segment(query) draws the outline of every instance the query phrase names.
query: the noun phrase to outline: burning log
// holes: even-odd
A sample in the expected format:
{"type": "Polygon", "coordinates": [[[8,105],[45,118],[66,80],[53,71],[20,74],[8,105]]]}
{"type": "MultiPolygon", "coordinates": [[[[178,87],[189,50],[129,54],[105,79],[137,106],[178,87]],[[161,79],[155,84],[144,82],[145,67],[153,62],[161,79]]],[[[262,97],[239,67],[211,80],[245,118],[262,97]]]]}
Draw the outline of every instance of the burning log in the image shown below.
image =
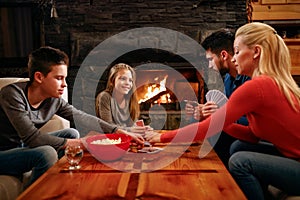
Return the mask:
{"type": "Polygon", "coordinates": [[[169,91],[162,91],[160,92],[156,95],[151,98],[146,100],[147,101],[141,102],[143,103],[150,104],[154,102],[159,99],[160,99],[161,96],[169,93],[169,91]]]}

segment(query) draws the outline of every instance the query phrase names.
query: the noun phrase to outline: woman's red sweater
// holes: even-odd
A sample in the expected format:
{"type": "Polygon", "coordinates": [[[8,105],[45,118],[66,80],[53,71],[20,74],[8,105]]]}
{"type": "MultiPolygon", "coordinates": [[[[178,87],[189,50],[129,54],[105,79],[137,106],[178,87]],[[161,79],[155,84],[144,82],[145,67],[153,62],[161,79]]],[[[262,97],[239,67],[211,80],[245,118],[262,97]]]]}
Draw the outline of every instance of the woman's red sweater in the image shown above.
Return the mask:
{"type": "MultiPolygon", "coordinates": [[[[238,88],[231,96],[226,105],[225,105],[207,119],[175,130],[169,131],[161,135],[161,142],[189,142],[201,140],[216,134],[223,130],[230,135],[244,141],[252,142],[256,142],[262,139],[273,143],[285,156],[298,159],[300,158],[300,112],[295,111],[288,102],[286,98],[280,90],[274,80],[266,76],[261,76],[248,81],[238,88]],[[237,120],[244,115],[248,116],[249,126],[245,126],[234,123],[237,120]]],[[[295,103],[298,109],[300,110],[300,106],[295,103]]]]}

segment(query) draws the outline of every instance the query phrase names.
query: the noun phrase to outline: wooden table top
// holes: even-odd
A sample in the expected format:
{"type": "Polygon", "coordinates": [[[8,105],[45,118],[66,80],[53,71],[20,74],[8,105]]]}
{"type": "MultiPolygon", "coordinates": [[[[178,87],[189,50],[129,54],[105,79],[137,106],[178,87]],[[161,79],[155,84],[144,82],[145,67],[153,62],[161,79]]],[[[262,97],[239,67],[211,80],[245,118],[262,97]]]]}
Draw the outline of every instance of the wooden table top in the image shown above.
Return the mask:
{"type": "Polygon", "coordinates": [[[239,188],[231,176],[214,151],[209,152],[204,158],[199,158],[200,143],[196,143],[188,147],[181,144],[173,145],[168,145],[164,150],[159,153],[154,154],[138,153],[128,153],[120,160],[103,164],[96,159],[88,152],[84,152],[84,156],[80,164],[81,168],[75,171],[69,171],[67,161],[65,157],[61,159],[18,197],[18,200],[39,199],[74,199],[78,200],[99,199],[141,199],[145,200],[166,199],[234,199],[246,199],[244,195],[239,188]],[[181,156],[178,152],[184,152],[181,156]]]}

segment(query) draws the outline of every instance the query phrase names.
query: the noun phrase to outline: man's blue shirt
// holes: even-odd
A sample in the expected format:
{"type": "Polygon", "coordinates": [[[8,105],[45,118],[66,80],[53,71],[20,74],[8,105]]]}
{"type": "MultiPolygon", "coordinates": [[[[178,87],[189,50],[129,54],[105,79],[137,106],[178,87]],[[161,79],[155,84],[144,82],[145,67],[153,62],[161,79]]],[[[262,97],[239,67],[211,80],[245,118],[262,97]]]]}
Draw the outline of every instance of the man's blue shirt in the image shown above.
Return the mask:
{"type": "MultiPolygon", "coordinates": [[[[235,90],[237,88],[245,82],[251,79],[250,77],[243,75],[237,75],[236,78],[232,77],[229,73],[227,73],[224,78],[224,89],[225,95],[226,95],[228,99],[235,90]]],[[[237,122],[238,124],[247,125],[248,125],[248,121],[246,117],[247,116],[242,116],[237,122]]]]}

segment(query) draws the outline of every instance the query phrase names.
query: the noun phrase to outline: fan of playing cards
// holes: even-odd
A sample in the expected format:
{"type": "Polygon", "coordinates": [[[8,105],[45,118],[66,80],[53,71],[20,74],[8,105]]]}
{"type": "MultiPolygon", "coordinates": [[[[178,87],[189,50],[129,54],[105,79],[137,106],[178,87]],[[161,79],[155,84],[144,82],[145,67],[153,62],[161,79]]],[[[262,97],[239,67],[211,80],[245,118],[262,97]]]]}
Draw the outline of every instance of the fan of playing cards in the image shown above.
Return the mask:
{"type": "Polygon", "coordinates": [[[223,106],[228,100],[226,96],[221,91],[217,90],[209,90],[206,95],[206,100],[209,101],[215,102],[219,107],[223,106]]]}

